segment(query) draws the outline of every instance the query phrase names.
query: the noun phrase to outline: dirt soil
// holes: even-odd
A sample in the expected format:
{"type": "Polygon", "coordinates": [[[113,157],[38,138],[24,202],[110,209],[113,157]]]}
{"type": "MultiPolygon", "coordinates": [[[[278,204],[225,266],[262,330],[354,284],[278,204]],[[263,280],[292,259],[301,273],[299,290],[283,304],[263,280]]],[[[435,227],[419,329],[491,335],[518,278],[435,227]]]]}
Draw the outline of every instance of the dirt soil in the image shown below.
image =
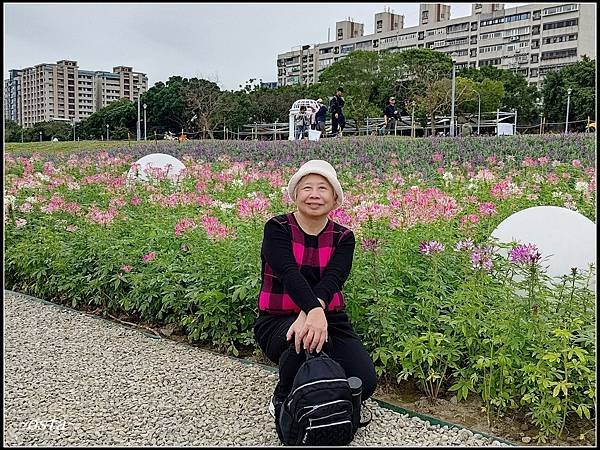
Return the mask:
{"type": "Polygon", "coordinates": [[[467,428],[475,432],[480,432],[497,437],[520,446],[527,445],[535,446],[540,445],[567,446],[595,446],[595,428],[593,423],[580,421],[567,423],[565,430],[560,438],[550,437],[546,443],[538,443],[536,439],[538,431],[532,424],[523,417],[514,416],[506,416],[494,419],[489,424],[483,401],[471,395],[465,400],[458,402],[454,396],[438,399],[433,403],[421,393],[416,385],[410,382],[398,383],[382,380],[374,393],[374,397],[397,406],[467,428]]]}

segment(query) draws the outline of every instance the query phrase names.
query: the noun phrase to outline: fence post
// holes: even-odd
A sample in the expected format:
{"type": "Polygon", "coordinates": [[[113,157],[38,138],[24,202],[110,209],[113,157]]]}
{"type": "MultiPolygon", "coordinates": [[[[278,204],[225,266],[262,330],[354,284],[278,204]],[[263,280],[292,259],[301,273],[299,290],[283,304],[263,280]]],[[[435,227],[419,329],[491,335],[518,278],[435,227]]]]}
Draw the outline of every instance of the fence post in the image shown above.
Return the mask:
{"type": "Polygon", "coordinates": [[[500,134],[499,133],[499,109],[497,109],[497,114],[496,131],[496,135],[500,134]]]}

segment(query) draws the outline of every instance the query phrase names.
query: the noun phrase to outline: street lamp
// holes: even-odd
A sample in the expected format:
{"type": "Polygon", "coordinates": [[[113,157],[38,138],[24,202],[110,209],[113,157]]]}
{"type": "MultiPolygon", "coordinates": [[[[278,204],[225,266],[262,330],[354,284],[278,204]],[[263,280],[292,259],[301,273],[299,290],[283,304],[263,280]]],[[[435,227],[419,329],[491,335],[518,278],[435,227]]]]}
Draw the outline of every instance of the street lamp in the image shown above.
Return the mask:
{"type": "Polygon", "coordinates": [[[455,100],[455,77],[456,67],[454,59],[456,55],[455,51],[450,55],[452,59],[452,88],[451,107],[450,130],[450,136],[453,137],[455,136],[454,122],[455,100]]]}
{"type": "Polygon", "coordinates": [[[572,90],[570,87],[567,91],[568,96],[567,100],[566,119],[565,130],[565,134],[568,133],[569,116],[570,100],[570,96],[572,92],[572,90]]]}
{"type": "Polygon", "coordinates": [[[137,141],[140,141],[141,139],[140,122],[140,97],[138,93],[137,104],[137,128],[136,133],[137,131],[136,138],[137,136],[137,141]]]}
{"type": "Polygon", "coordinates": [[[40,142],[42,142],[42,131],[40,131],[39,134],[40,138],[40,142]]]}
{"type": "Polygon", "coordinates": [[[73,131],[73,141],[77,140],[76,139],[75,123],[75,119],[73,117],[72,121],[73,131]]]}
{"type": "Polygon", "coordinates": [[[107,134],[107,142],[109,139],[109,124],[106,124],[107,134]]]}
{"type": "Polygon", "coordinates": [[[143,104],[144,114],[144,139],[146,142],[147,138],[147,129],[146,114],[147,104],[145,103],[143,104]]]}
{"type": "Polygon", "coordinates": [[[474,92],[477,94],[478,98],[478,111],[477,130],[477,134],[479,137],[480,133],[480,114],[481,104],[481,100],[479,92],[474,90],[473,92],[474,92]]]}

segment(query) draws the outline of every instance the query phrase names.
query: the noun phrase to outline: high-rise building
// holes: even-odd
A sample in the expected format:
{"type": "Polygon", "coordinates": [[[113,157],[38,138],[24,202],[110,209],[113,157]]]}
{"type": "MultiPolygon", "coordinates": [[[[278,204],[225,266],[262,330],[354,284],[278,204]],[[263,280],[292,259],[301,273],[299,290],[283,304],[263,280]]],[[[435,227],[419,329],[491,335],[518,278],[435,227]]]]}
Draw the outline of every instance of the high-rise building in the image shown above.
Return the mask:
{"type": "Polygon", "coordinates": [[[5,119],[14,121],[20,124],[22,116],[21,111],[20,96],[21,98],[21,70],[13,69],[9,71],[9,79],[5,80],[4,87],[4,115],[5,119]]]}
{"type": "Polygon", "coordinates": [[[335,40],[324,43],[300,46],[277,57],[278,85],[311,84],[318,81],[320,73],[328,66],[356,50],[378,51],[385,50],[396,52],[412,48],[427,48],[446,53],[452,57],[458,68],[492,65],[499,68],[512,70],[522,75],[532,84],[540,83],[547,72],[577,62],[585,55],[591,58],[596,58],[596,7],[594,3],[546,3],[532,4],[505,9],[503,3],[473,3],[470,16],[450,19],[450,6],[442,4],[420,4],[418,26],[404,28],[404,16],[392,14],[388,11],[376,14],[373,34],[363,35],[363,25],[349,20],[337,22],[335,40]]]}
{"type": "Polygon", "coordinates": [[[142,93],[148,90],[148,82],[146,74],[133,71],[131,67],[119,66],[113,68],[113,72],[80,70],[76,61],[62,60],[54,64],[42,64],[18,70],[14,69],[10,71],[10,78],[5,80],[4,111],[6,118],[14,118],[22,126],[29,127],[39,121],[81,121],[99,109],[118,99],[127,98],[133,101],[142,93]],[[15,97],[12,96],[12,91],[16,92],[15,97]]]}

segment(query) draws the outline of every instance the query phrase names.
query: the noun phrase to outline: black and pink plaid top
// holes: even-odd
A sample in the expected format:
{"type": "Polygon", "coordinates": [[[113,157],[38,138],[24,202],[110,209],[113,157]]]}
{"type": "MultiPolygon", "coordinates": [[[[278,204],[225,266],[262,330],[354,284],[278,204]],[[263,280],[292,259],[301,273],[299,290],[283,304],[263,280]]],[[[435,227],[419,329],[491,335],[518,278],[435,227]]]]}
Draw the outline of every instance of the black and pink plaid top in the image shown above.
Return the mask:
{"type": "Polygon", "coordinates": [[[315,307],[320,307],[319,298],[327,304],[326,311],[340,311],[345,308],[342,287],[350,273],[355,245],[354,233],[345,227],[329,219],[324,229],[316,236],[305,233],[298,224],[293,213],[272,217],[265,225],[261,254],[262,266],[262,282],[258,304],[260,314],[271,314],[284,315],[298,313],[302,310],[307,313],[315,307]]]}

